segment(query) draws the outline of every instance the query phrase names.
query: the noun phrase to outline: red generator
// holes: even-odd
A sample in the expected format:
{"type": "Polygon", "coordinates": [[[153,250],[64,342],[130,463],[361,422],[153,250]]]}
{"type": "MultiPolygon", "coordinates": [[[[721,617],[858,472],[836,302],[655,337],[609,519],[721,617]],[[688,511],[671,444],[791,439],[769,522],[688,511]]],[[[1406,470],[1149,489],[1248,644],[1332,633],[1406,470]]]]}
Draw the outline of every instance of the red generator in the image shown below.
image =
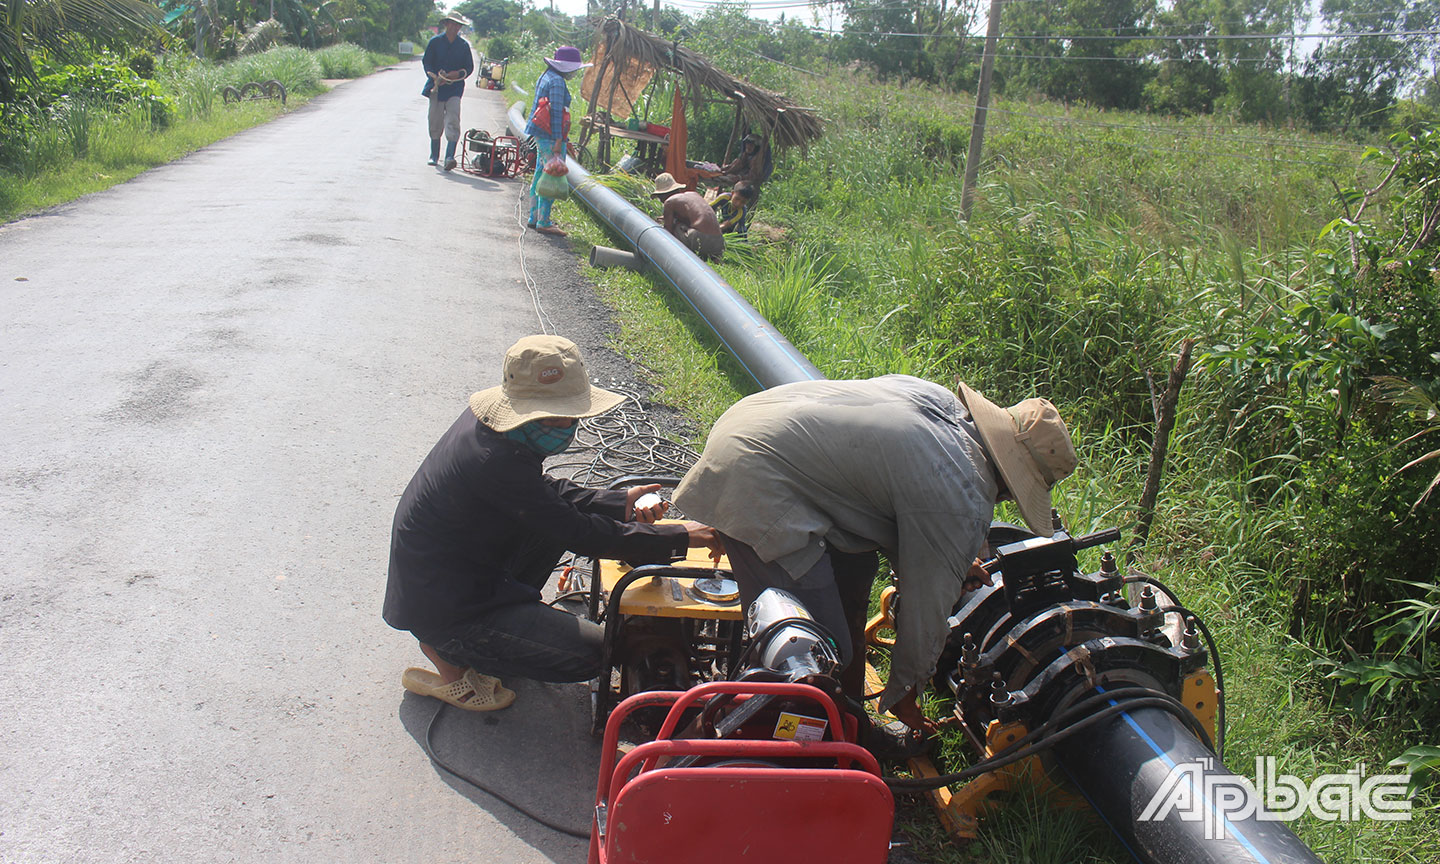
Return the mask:
{"type": "Polygon", "coordinates": [[[473,175],[489,177],[514,177],[523,172],[520,139],[509,135],[493,136],[484,130],[472,129],[465,134],[459,163],[462,170],[473,175]]]}
{"type": "Polygon", "coordinates": [[[633,695],[616,706],[606,724],[589,850],[589,864],[733,864],[745,861],[794,864],[884,864],[888,858],[894,813],[893,798],[872,755],[854,743],[856,723],[822,690],[809,684],[719,680],[684,691],[652,691],[633,695]],[[668,709],[657,737],[619,756],[621,727],[635,711],[668,709]],[[716,725],[732,730],[723,738],[713,737],[716,725]]]}

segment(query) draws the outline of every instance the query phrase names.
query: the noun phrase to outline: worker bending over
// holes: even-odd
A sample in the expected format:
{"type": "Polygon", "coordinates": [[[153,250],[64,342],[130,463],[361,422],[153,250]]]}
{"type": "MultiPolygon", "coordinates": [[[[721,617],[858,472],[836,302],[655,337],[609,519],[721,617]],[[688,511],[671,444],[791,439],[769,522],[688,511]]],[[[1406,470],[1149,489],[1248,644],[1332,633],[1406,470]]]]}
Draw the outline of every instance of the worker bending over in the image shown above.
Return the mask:
{"type": "Polygon", "coordinates": [[[667,505],[636,510],[636,500],[659,486],[641,486],[615,492],[587,489],[543,473],[542,459],[565,450],[573,439],[579,419],[604,413],[620,405],[625,397],[591,385],[577,347],[559,336],[531,336],[518,341],[505,355],[501,385],[472,394],[464,412],[431,450],[403,493],[394,518],[389,573],[382,615],[393,628],[411,631],[439,673],[412,667],[401,677],[404,688],[471,710],[493,710],[509,706],[515,697],[495,676],[508,675],[553,682],[584,681],[600,673],[603,627],[541,602],[541,591],[564,551],[644,563],[662,562],[685,556],[688,547],[709,546],[718,558],[717,533],[700,523],[654,524],[667,505]]]}
{"type": "Polygon", "coordinates": [[[718,261],[724,252],[725,242],[719,222],[709,203],[697,192],[689,191],[667,172],[656,177],[653,195],[664,203],[661,223],[664,228],[679,239],[697,255],[707,260],[718,261]]]}
{"type": "Polygon", "coordinates": [[[948,633],[947,618],[965,589],[990,580],[976,558],[984,543],[997,499],[1013,497],[1030,528],[1045,537],[1053,534],[1049,488],[1076,468],[1076,457],[1067,429],[1051,402],[1032,398],[1003,410],[963,383],[955,394],[936,384],[900,374],[866,380],[814,381],[778,386],[742,399],[717,420],[701,457],[675,492],[676,506],[720,532],[746,609],[767,586],[791,590],[835,639],[844,669],[840,682],[847,696],[860,697],[864,680],[863,628],[879,550],[883,550],[898,574],[897,630],[889,678],[878,704],[908,727],[870,729],[861,742],[878,755],[895,758],[916,753],[934,724],[922,715],[916,697],[932,674],[948,633]]]}

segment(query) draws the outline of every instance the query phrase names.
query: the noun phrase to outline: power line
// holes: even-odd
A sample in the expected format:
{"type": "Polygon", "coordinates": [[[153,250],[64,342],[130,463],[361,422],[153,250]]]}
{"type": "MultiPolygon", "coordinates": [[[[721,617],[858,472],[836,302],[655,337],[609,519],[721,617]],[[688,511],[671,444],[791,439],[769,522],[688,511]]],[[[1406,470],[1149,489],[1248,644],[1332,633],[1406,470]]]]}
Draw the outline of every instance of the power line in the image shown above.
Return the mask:
{"type": "MultiPolygon", "coordinates": [[[[1008,41],[1037,40],[1070,41],[1156,41],[1269,40],[1307,39],[1334,39],[1415,36],[1440,36],[1440,30],[1407,30],[1395,31],[1320,33],[1202,34],[1170,35],[1108,35],[1104,36],[1071,34],[1035,35],[1000,35],[999,39],[1008,41]]],[[[924,38],[950,38],[984,40],[983,36],[952,33],[926,33],[827,29],[816,27],[808,27],[813,32],[872,37],[878,36],[924,38]]]]}

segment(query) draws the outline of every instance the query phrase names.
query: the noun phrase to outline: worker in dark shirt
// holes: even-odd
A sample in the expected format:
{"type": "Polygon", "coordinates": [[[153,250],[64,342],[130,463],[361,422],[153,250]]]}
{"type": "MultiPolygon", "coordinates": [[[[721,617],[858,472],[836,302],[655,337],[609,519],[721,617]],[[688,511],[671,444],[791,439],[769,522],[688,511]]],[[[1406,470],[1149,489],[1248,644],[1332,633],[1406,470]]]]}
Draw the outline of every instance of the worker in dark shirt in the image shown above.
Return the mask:
{"type": "Polygon", "coordinates": [[[436,165],[439,161],[442,130],[447,140],[443,169],[449,171],[456,167],[455,153],[460,134],[460,108],[466,79],[474,70],[474,60],[469,42],[459,36],[461,28],[470,22],[454,11],[442,18],[444,32],[435,36],[428,42],[422,58],[422,65],[427,77],[421,94],[429,98],[429,111],[428,118],[430,141],[429,165],[436,165]]]}
{"type": "Polygon", "coordinates": [[[574,342],[555,335],[523,338],[506,353],[501,385],[471,395],[468,407],[429,453],[402,495],[394,519],[384,618],[394,628],[411,631],[439,674],[413,667],[401,677],[405,689],[475,711],[506,708],[515,697],[495,676],[508,675],[557,682],[589,680],[599,674],[603,627],[541,602],[541,590],[564,551],[650,564],[683,557],[689,547],[709,546],[718,558],[720,547],[715,531],[699,523],[657,524],[667,505],[637,506],[638,499],[658,485],[610,491],[587,489],[543,473],[542,459],[567,449],[580,419],[613,410],[625,397],[592,386],[574,342]]]}

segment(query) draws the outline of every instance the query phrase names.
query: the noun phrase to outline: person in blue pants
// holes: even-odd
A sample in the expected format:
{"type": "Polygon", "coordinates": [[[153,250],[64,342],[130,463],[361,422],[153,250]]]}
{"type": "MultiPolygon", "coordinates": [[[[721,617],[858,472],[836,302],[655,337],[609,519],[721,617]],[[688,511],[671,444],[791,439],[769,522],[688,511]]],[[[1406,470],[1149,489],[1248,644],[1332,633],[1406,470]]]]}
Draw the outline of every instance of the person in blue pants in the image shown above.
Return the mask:
{"type": "Polygon", "coordinates": [[[544,165],[555,153],[563,159],[568,143],[570,94],[567,83],[578,71],[593,64],[583,63],[580,51],[571,45],[557,48],[553,57],[545,59],[547,67],[536,83],[525,134],[536,140],[536,172],[531,184],[528,227],[553,236],[565,236],[565,232],[551,224],[551,207],[554,200],[539,196],[536,191],[544,165]],[[543,102],[545,110],[539,111],[543,102]]]}

